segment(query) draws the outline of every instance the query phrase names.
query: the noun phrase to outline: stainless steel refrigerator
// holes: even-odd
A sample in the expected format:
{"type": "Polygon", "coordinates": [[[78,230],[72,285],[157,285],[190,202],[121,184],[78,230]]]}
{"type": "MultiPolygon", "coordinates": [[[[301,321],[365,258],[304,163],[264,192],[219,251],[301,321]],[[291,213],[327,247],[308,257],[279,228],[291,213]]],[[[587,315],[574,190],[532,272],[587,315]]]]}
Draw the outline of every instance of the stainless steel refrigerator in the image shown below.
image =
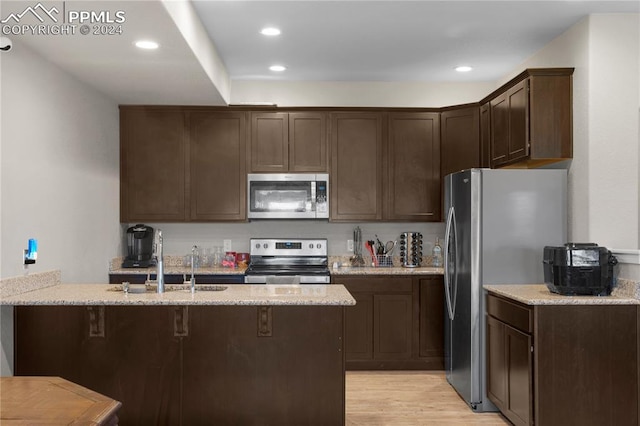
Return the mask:
{"type": "Polygon", "coordinates": [[[488,399],[486,393],[485,336],[485,294],[482,288],[484,284],[522,284],[543,283],[543,249],[545,245],[560,246],[566,242],[567,215],[567,170],[539,169],[532,170],[520,169],[472,169],[445,176],[445,198],[446,228],[444,253],[446,310],[445,333],[445,366],[447,380],[474,411],[498,411],[488,399]]]}

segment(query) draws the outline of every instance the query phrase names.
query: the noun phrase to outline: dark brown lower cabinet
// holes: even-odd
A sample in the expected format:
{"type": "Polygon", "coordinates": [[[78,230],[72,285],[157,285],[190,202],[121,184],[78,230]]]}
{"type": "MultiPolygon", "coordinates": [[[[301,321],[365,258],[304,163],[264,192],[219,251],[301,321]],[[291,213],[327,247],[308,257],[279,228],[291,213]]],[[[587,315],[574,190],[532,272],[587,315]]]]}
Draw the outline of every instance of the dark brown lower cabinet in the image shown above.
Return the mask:
{"type": "Polygon", "coordinates": [[[442,278],[438,276],[430,277],[396,276],[383,275],[379,276],[334,276],[333,281],[338,284],[343,284],[356,300],[356,306],[348,308],[345,312],[345,346],[346,368],[350,370],[390,370],[443,369],[443,340],[444,298],[442,278]]]}
{"type": "Polygon", "coordinates": [[[37,306],[15,308],[15,374],[19,376],[36,375],[59,376],[122,402],[119,418],[122,425],[277,424],[344,424],[344,395],[343,307],[339,306],[61,306],[46,307],[37,306]]]}
{"type": "Polygon", "coordinates": [[[531,335],[522,332],[488,315],[487,320],[487,339],[491,348],[487,362],[489,366],[487,370],[488,396],[509,419],[515,425],[528,425],[533,424],[532,419],[532,341],[531,335]]]}
{"type": "Polygon", "coordinates": [[[191,307],[189,311],[190,320],[189,337],[184,339],[183,388],[183,425],[201,424],[205,418],[207,424],[262,424],[269,425],[344,424],[344,371],[342,307],[294,306],[276,307],[218,307],[214,309],[203,307],[191,307]],[[261,311],[266,315],[269,331],[266,336],[257,336],[256,329],[261,311]]]}
{"type": "Polygon", "coordinates": [[[173,307],[79,306],[44,306],[24,307],[15,307],[15,376],[58,376],[107,396],[123,403],[119,416],[121,424],[144,424],[171,425],[179,423],[181,382],[180,377],[180,340],[173,335],[174,313],[173,307]]]}
{"type": "Polygon", "coordinates": [[[636,305],[545,305],[527,306],[512,300],[488,294],[487,302],[487,392],[490,399],[513,424],[546,426],[561,425],[599,426],[604,425],[639,425],[639,361],[638,336],[640,313],[636,305]]]}

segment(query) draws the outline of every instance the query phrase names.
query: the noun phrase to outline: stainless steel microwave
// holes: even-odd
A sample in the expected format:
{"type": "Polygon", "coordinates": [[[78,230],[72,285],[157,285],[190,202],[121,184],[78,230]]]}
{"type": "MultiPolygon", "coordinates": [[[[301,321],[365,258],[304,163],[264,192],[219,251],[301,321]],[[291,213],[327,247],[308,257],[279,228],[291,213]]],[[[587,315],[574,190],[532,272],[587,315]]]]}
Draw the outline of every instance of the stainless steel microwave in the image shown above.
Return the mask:
{"type": "Polygon", "coordinates": [[[248,174],[248,219],[329,219],[329,178],[327,174],[286,173],[288,174],[248,174]]]}

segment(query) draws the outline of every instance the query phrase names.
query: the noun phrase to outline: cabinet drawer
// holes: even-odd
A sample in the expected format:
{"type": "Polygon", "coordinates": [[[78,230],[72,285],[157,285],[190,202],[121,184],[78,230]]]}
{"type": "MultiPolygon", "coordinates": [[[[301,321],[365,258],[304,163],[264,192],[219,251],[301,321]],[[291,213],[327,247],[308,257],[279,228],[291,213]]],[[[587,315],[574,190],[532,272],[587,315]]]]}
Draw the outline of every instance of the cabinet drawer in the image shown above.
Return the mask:
{"type": "Polygon", "coordinates": [[[487,313],[499,320],[519,330],[529,334],[533,333],[533,309],[527,307],[523,305],[500,298],[490,294],[487,297],[487,313]]]}

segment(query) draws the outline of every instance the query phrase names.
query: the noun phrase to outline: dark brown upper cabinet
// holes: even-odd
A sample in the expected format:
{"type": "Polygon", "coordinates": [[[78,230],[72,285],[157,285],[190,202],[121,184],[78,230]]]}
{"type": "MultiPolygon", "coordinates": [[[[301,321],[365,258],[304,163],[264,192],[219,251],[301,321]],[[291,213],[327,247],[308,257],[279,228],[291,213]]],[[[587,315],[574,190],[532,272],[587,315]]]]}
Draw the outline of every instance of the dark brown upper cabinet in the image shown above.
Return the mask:
{"type": "Polygon", "coordinates": [[[480,105],[480,167],[489,168],[491,163],[491,124],[490,105],[488,102],[480,105]]]}
{"type": "Polygon", "coordinates": [[[190,165],[190,219],[194,221],[242,221],[246,219],[246,114],[242,112],[226,112],[188,111],[187,116],[187,123],[189,131],[190,165]]]}
{"type": "Polygon", "coordinates": [[[382,164],[384,151],[383,136],[384,114],[376,112],[342,112],[331,114],[331,152],[332,156],[330,182],[330,216],[332,221],[371,221],[382,220],[382,164]]]}
{"type": "Polygon", "coordinates": [[[528,107],[528,80],[524,80],[497,97],[490,102],[491,116],[491,166],[495,167],[525,158],[529,154],[528,107]]]}
{"type": "Polygon", "coordinates": [[[537,167],[572,158],[572,68],[526,69],[476,104],[437,108],[289,108],[121,106],[121,222],[246,221],[246,173],[280,173],[291,172],[330,173],[330,220],[338,222],[378,221],[441,221],[442,178],[450,173],[474,167],[537,167]]]}
{"type": "Polygon", "coordinates": [[[122,106],[120,110],[121,122],[121,222],[246,221],[246,161],[247,121],[245,112],[234,112],[205,108],[187,108],[122,106]]]}
{"type": "Polygon", "coordinates": [[[443,111],[440,118],[441,128],[441,175],[443,178],[448,174],[472,168],[476,168],[481,166],[480,126],[480,108],[476,105],[463,107],[443,111]]]}
{"type": "Polygon", "coordinates": [[[328,156],[327,117],[326,113],[309,111],[303,112],[289,113],[289,171],[296,172],[328,172],[328,156]]]}
{"type": "Polygon", "coordinates": [[[439,114],[435,112],[399,112],[395,113],[371,112],[346,112],[331,114],[331,221],[436,221],[440,220],[440,143],[439,114]]]}
{"type": "Polygon", "coordinates": [[[309,111],[305,112],[251,112],[251,137],[250,168],[251,172],[327,172],[327,137],[326,114],[321,112],[309,111]]]}
{"type": "Polygon", "coordinates": [[[490,105],[490,166],[494,168],[507,166],[512,167],[536,167],[572,158],[572,68],[560,69],[528,69],[488,97],[490,105]]]}
{"type": "Polygon", "coordinates": [[[185,221],[188,217],[188,200],[186,192],[187,167],[187,139],[185,135],[184,115],[182,109],[171,109],[147,107],[129,107],[120,109],[120,157],[121,161],[120,174],[120,222],[166,222],[185,221]]]}
{"type": "Polygon", "coordinates": [[[388,142],[386,159],[383,163],[387,169],[387,176],[385,188],[386,201],[384,205],[383,216],[385,220],[412,221],[440,221],[440,201],[440,121],[438,112],[423,112],[421,113],[388,113],[388,142]]]}

